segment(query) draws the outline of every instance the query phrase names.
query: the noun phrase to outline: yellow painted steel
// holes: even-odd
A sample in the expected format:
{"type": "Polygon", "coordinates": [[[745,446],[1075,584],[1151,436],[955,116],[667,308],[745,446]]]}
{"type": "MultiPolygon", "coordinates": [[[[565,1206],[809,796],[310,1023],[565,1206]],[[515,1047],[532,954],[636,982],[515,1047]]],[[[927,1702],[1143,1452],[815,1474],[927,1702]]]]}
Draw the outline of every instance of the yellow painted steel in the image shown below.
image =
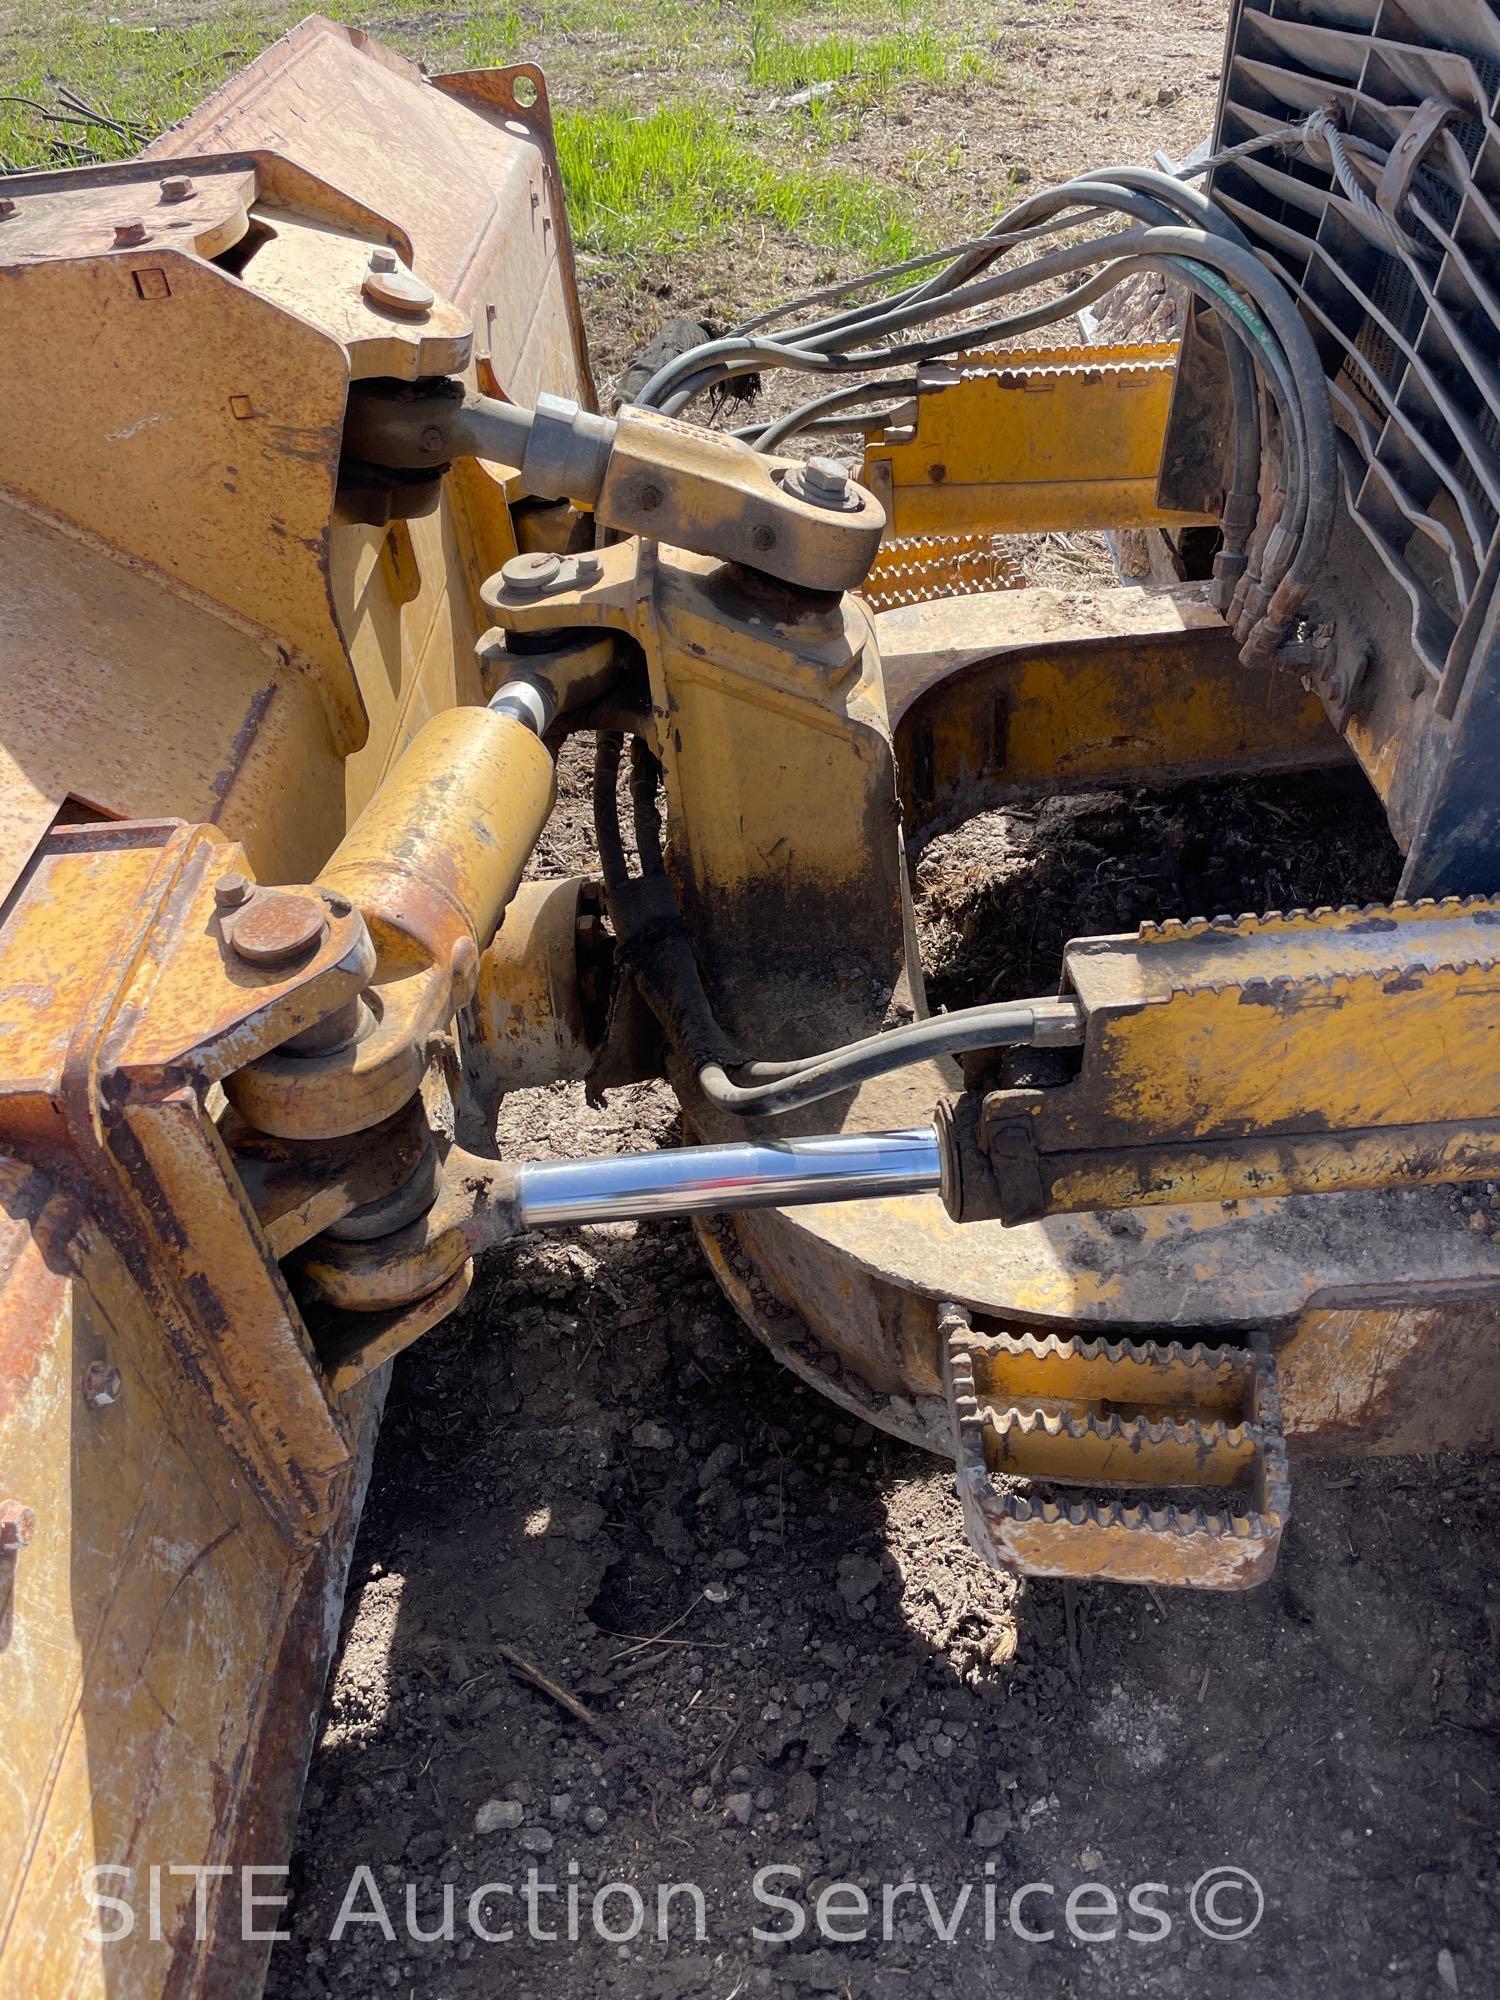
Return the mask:
{"type": "Polygon", "coordinates": [[[1195,1415],[1206,1413],[1231,1419],[1246,1406],[1249,1394],[1250,1359],[1240,1351],[1106,1341],[1091,1342],[1018,1334],[995,1337],[984,1343],[985,1380],[988,1391],[1013,1403],[1082,1407],[1127,1404],[1149,1410],[1154,1415],[1181,1411],[1195,1415]]]}
{"type": "Polygon", "coordinates": [[[1083,1072],[1070,1086],[1046,1093],[998,1093],[985,1101],[984,1132],[1018,1125],[1041,1161],[1047,1202],[1052,1209],[1246,1198],[1347,1187],[1386,1187],[1487,1178],[1500,1170],[1500,955],[1494,948],[1500,905],[1478,899],[1145,926],[1139,939],[1077,943],[1066,953],[1066,978],[1086,1009],[1083,1072]]]}
{"type": "Polygon", "coordinates": [[[630,542],[602,551],[599,581],[538,600],[490,587],[486,599],[502,627],[525,634],[587,626],[625,632],[643,648],[650,673],[653,728],[665,773],[669,839],[678,889],[719,1020],[733,1035],[807,1051],[863,1031],[872,993],[892,993],[904,977],[904,866],[899,849],[895,766],[872,617],[857,597],[803,597],[682,550],[630,542]],[[780,975],[793,961],[800,968],[795,995],[780,975]]]}
{"type": "MultiPolygon", "coordinates": [[[[348,386],[370,376],[460,372],[530,404],[542,389],[591,395],[538,72],[433,79],[328,23],[307,23],[136,163],[27,179],[17,194],[25,254],[0,275],[16,422],[0,437],[0,556],[14,580],[0,694],[0,1464],[7,1492],[36,1507],[34,1543],[0,1562],[0,1952],[18,1994],[213,1996],[254,1988],[258,1957],[212,1890],[205,1950],[188,1945],[190,1881],[168,1884],[164,1938],[141,1927],[106,1960],[80,1923],[79,1870],[273,1859],[288,1830],[380,1398],[371,1370],[460,1302],[470,1265],[415,1260],[411,1298],[319,1346],[277,1260],[317,1230],[400,1187],[424,1131],[360,1175],[347,1145],[275,1186],[236,1158],[237,1112],[265,1134],[337,1141],[393,1122],[419,1084],[553,802],[546,749],[517,724],[471,705],[480,695],[481,585],[514,550],[504,467],[471,463],[449,476],[430,514],[350,519],[336,487],[348,386]],[[322,935],[290,969],[236,959],[224,879],[235,869],[328,891],[322,935]],[[373,247],[392,248],[435,293],[424,324],[373,313],[360,289],[373,247]],[[158,179],[171,159],[202,178],[190,216],[160,215],[158,179]],[[122,196],[156,205],[142,242],[111,233],[122,196]],[[286,1041],[353,1016],[365,1032],[310,1053],[286,1041]],[[123,1395],[90,1400],[88,1370],[118,1367],[123,1395]]],[[[508,607],[511,628],[592,626],[623,635],[645,658],[652,738],[665,774],[672,870],[718,1017],[749,1049],[811,1050],[921,1005],[903,857],[895,714],[920,765],[919,641],[884,671],[869,606],[791,593],[670,546],[629,542],[602,551],[595,585],[508,607]]],[[[1304,1345],[1292,1376],[1310,1427],[1342,1421],[1346,1383],[1369,1404],[1392,1387],[1382,1337],[1405,1352],[1493,1274],[1431,1204],[1408,1211],[1429,1224],[1409,1287],[1444,1295],[1320,1320],[1322,1274],[1352,1286],[1344,1243],[1261,1259],[1189,1178],[1123,1248],[1092,1215],[1057,1227],[959,1232],[934,1202],[747,1219],[715,1266],[745,1311],[825,1386],[847,1371],[898,1430],[930,1437],[914,1414],[941,1386],[940,1295],[1000,1304],[1026,1325],[1139,1324],[1157,1298],[1156,1268],[1188,1269],[1193,1309],[1214,1328],[1262,1307],[1304,1345]],[[1318,1344],[1343,1340],[1357,1358],[1345,1377],[1318,1344]]],[[[1489,959],[1414,965],[1400,936],[1373,989],[1346,992],[1321,940],[1289,919],[1282,955],[1366,1048],[1392,1028],[1379,1060],[1341,1070],[1283,1010],[1197,987],[1101,998],[1125,1072],[1126,1123],[1193,1148],[1209,1100],[1234,1124],[1320,1111],[1395,1123],[1404,1092],[1467,1130],[1496,1072],[1485,1023],[1496,1014],[1489,959]]],[[[897,539],[1187,522],[1154,508],[1172,355],[1163,350],[964,357],[953,387],[926,386],[912,437],[876,440],[866,463],[897,539]]],[[[1317,711],[1298,694],[1144,662],[1139,607],[1004,648],[952,625],[957,721],[926,713],[929,767],[954,786],[1299,761],[1317,711]]],[[[1077,1354],[1031,1357],[1015,1392],[1058,1405],[1002,1429],[1025,1470],[1113,1478],[1242,1478],[1219,1381],[1174,1360],[1119,1424],[1103,1406],[1120,1376],[1077,1354]],[[1205,1431],[1161,1425],[1180,1392],[1213,1419],[1205,1431]]],[[[689,540],[775,505],[766,473],[711,477],[715,448],[684,426],[628,422],[606,500],[689,540]]],[[[1162,1558],[1117,1507],[1059,1539],[1059,1512],[1011,1513],[1005,1532],[1034,1568],[1143,1576],[1162,1558]]],[[[1184,1529],[1200,1581],[1261,1575],[1274,1544],[1248,1515],[1184,1529]]],[[[920,1067],[826,1113],[854,1125],[919,1122],[951,1076],[920,1067]]],[[[839,544],[830,516],[787,512],[803,553],[839,544]]],[[[1183,608],[1170,643],[1211,650],[1210,613],[1183,608]]],[[[1269,1210],[1279,1241],[1313,1243],[1292,1208],[1269,1210]]]]}
{"type": "Polygon", "coordinates": [[[876,634],[896,737],[906,823],[916,831],[935,818],[959,818],[1016,797],[1107,782],[1166,783],[1206,775],[1297,769],[1349,761],[1318,702],[1292,676],[1244,668],[1219,616],[1192,592],[1158,593],[1126,588],[1075,591],[1035,588],[892,608],[877,617],[876,634]]]}
{"type": "Polygon", "coordinates": [[[1265,1352],[1153,1342],[1090,1342],[977,1332],[963,1308],[948,1304],[939,1316],[959,1494],[970,1539],[996,1566],[1033,1574],[1169,1584],[1208,1589],[1244,1589],[1270,1572],[1288,1511],[1289,1489],[1274,1365],[1265,1352]],[[1037,1404],[1020,1388],[1029,1380],[1051,1389],[1070,1385],[1078,1394],[1037,1404]],[[1165,1386],[1180,1407],[1164,1410],[1158,1397],[1165,1386]],[[1097,1406],[1088,1407],[1088,1391],[1099,1391],[1097,1406]]]}
{"type": "MultiPolygon", "coordinates": [[[[316,1020],[368,981],[374,958],[334,949],[358,919],[330,918],[328,949],[285,980],[225,955],[212,884],[235,866],[263,880],[308,883],[428,718],[479,698],[480,581],[514,551],[502,468],[464,467],[425,518],[365,527],[335,510],[346,386],[354,376],[466,369],[520,402],[547,390],[592,400],[539,73],[426,80],[414,66],[327,22],[306,22],[136,162],[15,180],[0,308],[10,390],[0,450],[0,565],[5,571],[0,744],[0,1271],[0,1494],[36,1511],[34,1540],[0,1562],[0,1993],[203,2000],[258,1991],[267,1946],[242,1940],[233,1879],[207,1882],[204,1943],[194,1946],[193,1878],[161,1874],[159,1934],[145,1921],[146,1869],[282,1859],[308,1754],[384,1382],[319,1361],[275,1259],[293,1237],[382,1189],[346,1164],[275,1211],[269,1240],[205,1101],[223,1069],[316,1020]],[[391,246],[435,291],[427,319],[402,323],[369,310],[357,281],[373,246],[391,246]],[[96,1864],[135,1869],[140,1921],[121,1943],[91,1942],[82,1871],[96,1864]],[[70,833],[74,821],[172,821],[209,830],[181,836],[157,826],[70,833]],[[118,1400],[96,1406],[85,1390],[93,1363],[119,1368],[118,1400]],[[188,173],[197,191],[180,206],[159,199],[166,172],[188,173]],[[139,210],[146,240],[117,249],[114,221],[139,210]]],[[[515,868],[485,847],[458,867],[463,917],[491,924],[515,868]]],[[[535,742],[494,768],[502,845],[516,797],[547,803],[535,742]]]]}
{"type": "Polygon", "coordinates": [[[1244,1427],[1219,1424],[1186,1426],[1137,1416],[1075,1417],[1059,1413],[1006,1411],[987,1420],[993,1470],[1018,1476],[1065,1483],[1158,1486],[1234,1486],[1250,1476],[1256,1461],[1255,1439],[1244,1427]]]}
{"type": "Polygon", "coordinates": [[[872,569],[859,590],[863,599],[876,613],[918,603],[1024,587],[1027,580],[1000,536],[980,532],[898,538],[886,534],[872,569]]]}
{"type": "MultiPolygon", "coordinates": [[[[458,1020],[466,1099],[459,1112],[476,1118],[471,1135],[475,1144],[491,1140],[499,1099],[505,1091],[583,1077],[594,1053],[579,982],[579,926],[586,907],[583,900],[586,877],[523,882],[510,903],[490,948],[482,955],[474,999],[458,1020]]],[[[596,930],[600,905],[597,884],[590,884],[589,911],[596,930]]],[[[603,1000],[601,969],[594,1000],[603,1000]]]]}
{"type": "Polygon", "coordinates": [[[378,946],[393,933],[419,941],[434,961],[448,970],[454,949],[466,938],[473,951],[468,987],[477,975],[478,953],[489,945],[549,814],[556,791],[553,756],[530,729],[512,717],[479,707],[451,708],[426,723],[319,874],[320,883],[349,897],[372,925],[378,946]]]}
{"type": "Polygon", "coordinates": [[[1176,343],[1032,351],[978,350],[960,354],[921,383],[914,426],[869,437],[862,476],[887,506],[890,538],[1192,525],[1208,517],[1160,509],[1156,502],[1156,484],[1175,368],[1176,343]]]}

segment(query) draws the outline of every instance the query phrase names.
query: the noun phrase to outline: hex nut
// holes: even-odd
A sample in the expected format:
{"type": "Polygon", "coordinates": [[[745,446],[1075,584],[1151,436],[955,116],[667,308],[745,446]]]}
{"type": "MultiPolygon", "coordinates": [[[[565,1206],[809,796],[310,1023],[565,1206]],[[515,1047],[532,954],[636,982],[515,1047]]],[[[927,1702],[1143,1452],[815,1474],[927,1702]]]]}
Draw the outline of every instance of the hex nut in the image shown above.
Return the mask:
{"type": "Polygon", "coordinates": [[[804,482],[808,491],[840,499],[847,493],[849,482],[848,470],[839,462],[827,457],[813,457],[804,466],[804,482]]]}
{"type": "Polygon", "coordinates": [[[221,878],[215,886],[214,895],[216,906],[221,910],[231,910],[242,906],[248,899],[251,892],[251,885],[242,873],[230,873],[221,878]]]}
{"type": "Polygon", "coordinates": [[[148,233],[144,221],[138,217],[131,217],[118,220],[113,224],[115,247],[130,247],[143,243],[147,238],[148,233]]]}
{"type": "Polygon", "coordinates": [[[162,202],[170,204],[182,202],[192,197],[196,191],[193,181],[187,175],[176,175],[163,178],[159,184],[159,191],[162,202]]]}
{"type": "Polygon", "coordinates": [[[785,487],[795,496],[812,505],[836,511],[851,511],[859,507],[859,495],[852,482],[847,468],[838,461],[825,457],[814,457],[786,474],[785,487]]]}

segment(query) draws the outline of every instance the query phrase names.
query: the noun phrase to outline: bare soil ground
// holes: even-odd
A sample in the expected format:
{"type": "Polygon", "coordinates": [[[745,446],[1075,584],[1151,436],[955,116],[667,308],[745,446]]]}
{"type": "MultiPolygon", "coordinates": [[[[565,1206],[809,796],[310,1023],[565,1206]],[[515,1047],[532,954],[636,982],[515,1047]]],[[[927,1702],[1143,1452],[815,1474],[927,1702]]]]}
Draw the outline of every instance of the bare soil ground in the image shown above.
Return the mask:
{"type": "MultiPolygon", "coordinates": [[[[1148,161],[1156,148],[1180,159],[1211,127],[1227,15],[1218,0],[1000,0],[972,8],[967,40],[995,63],[993,77],[934,93],[915,83],[866,111],[832,162],[892,186],[892,196],[941,243],[992,219],[1024,188],[1045,186],[1080,170],[1122,160],[1148,161]]],[[[677,313],[734,320],[838,274],[828,254],[769,231],[749,247],[744,242],[692,258],[612,264],[586,253],[580,258],[580,283],[602,394],[662,321],[677,313]]],[[[790,161],[803,144],[796,118],[788,112],[765,144],[790,161]]],[[[618,86],[635,102],[649,105],[659,84],[652,74],[621,76],[618,86]]],[[[727,75],[704,80],[732,97],[734,80],[727,75]]]]}
{"type": "MultiPolygon", "coordinates": [[[[997,1582],[965,1548],[946,1466],[849,1420],[774,1366],[716,1291],[686,1225],[621,1226],[523,1242],[484,1267],[467,1311],[398,1362],[298,1843],[290,1941],[272,1958],[272,2000],[375,1994],[550,1996],[928,1995],[1401,1996],[1490,1992],[1500,1927],[1500,1661],[1492,1460],[1297,1463],[1293,1520],[1273,1582],[1240,1598],[997,1582]],[[1206,1871],[1228,1865],[1258,1879],[1265,1913],[1249,1937],[1219,1942],[1193,1921],[1188,1892],[1206,1871]],[[646,1905],[641,1935],[600,1937],[591,1898],[609,1882],[632,1885],[646,1905]],[[358,1866],[390,1916],[332,1932],[358,1866]],[[801,1936],[772,1943],[794,1918],[754,1897],[757,1869],[788,1869],[765,1885],[807,1913],[801,1936]],[[874,1906],[864,1940],[852,1896],[835,1897],[821,1936],[813,1903],[833,1882],[857,1883],[874,1906]],[[657,1884],[701,1885],[705,1936],[681,1894],[657,1937],[657,1884]],[[451,1938],[409,1935],[407,1884],[418,1929],[441,1930],[443,1884],[456,1892],[451,1938]],[[519,1657],[586,1708],[587,1722],[525,1675],[519,1657]],[[1161,1923],[1129,1913],[1130,1890],[1168,1915],[1161,1923]],[[578,1937],[568,1938],[568,1889],[579,1891],[578,1937]],[[890,1937],[882,1936],[882,1885],[893,1887],[890,1937]],[[535,1867],[534,1922],[519,1894],[535,1867]]],[[[1180,912],[1384,892],[1393,858],[1369,809],[1302,784],[1152,800],[1096,799],[978,821],[920,857],[924,955],[946,1002],[1041,984],[1066,934],[1180,912]]],[[[1024,4],[1004,11],[1017,45],[1003,85],[964,102],[965,172],[986,186],[1013,161],[1044,177],[1162,146],[1181,151],[1208,123],[1223,22],[1218,6],[1082,3],[1027,42],[1024,4]]],[[[672,1142],[675,1106],[662,1087],[640,1086],[591,1114],[574,1088],[519,1095],[505,1106],[500,1138],[517,1153],[602,1151],[672,1142]]],[[[771,281],[747,263],[660,273],[658,312],[761,304],[771,281]]],[[[621,366],[646,314],[641,274],[588,276],[604,372],[621,366]]],[[[578,759],[571,758],[545,857],[548,872],[590,861],[578,759]]],[[[601,1913],[622,1934],[632,1905],[617,1889],[601,1913]]],[[[1226,1894],[1216,1908],[1231,1924],[1254,1905],[1226,1894]]]]}

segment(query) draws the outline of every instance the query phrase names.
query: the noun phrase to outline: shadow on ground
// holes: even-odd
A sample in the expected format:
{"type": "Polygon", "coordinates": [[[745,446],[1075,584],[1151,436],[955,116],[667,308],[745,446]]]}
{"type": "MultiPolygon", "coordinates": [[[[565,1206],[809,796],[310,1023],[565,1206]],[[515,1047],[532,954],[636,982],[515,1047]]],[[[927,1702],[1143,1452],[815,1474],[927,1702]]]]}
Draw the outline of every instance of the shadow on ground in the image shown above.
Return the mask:
{"type": "MultiPolygon", "coordinates": [[[[1060,1587],[994,1581],[966,1552],[945,1468],[852,1422],[792,1381],[742,1332],[681,1225],[615,1229],[513,1247],[486,1272],[464,1317],[399,1365],[351,1589],[345,1637],[300,1829],[291,1943],[273,1958],[270,1994],[704,1994],[1309,1995],[1482,1993],[1496,1928],[1498,1586],[1490,1531],[1494,1461],[1300,1463],[1279,1574],[1257,1593],[1228,1599],[1081,1588],[1070,1622],[1060,1587]],[[1210,1940],[1191,1916],[1189,1886],[1224,1865],[1249,1870],[1263,1888],[1264,1916],[1243,1941],[1210,1940]],[[646,1907],[642,1935],[616,1942],[596,1934],[590,1899],[608,1881],[633,1885],[646,1907]],[[396,1934],[366,1920],[329,1935],[360,1863],[396,1934]],[[754,1897],[758,1869],[794,1869],[763,1884],[807,1912],[795,1941],[757,1942],[751,1929],[790,1930],[793,1913],[754,1897]],[[603,1727],[586,1726],[499,1654],[501,1645],[577,1696],[603,1727]],[[441,1928],[444,1883],[454,1889],[454,1937],[418,1943],[407,1932],[406,1884],[421,1928],[441,1928]],[[700,1885],[706,1939],[686,1893],[670,1900],[666,1939],[655,1938],[658,1884],[700,1885]],[[835,1895],[820,1937],[815,1899],[836,1880],[858,1884],[872,1907],[835,1895]],[[537,1868],[536,1927],[560,1939],[531,1939],[521,1888],[537,1868]],[[468,1898],[494,1881],[478,1917],[506,1943],[475,1936],[468,1898]],[[578,1891],[578,1941],[566,1938],[568,1888],[578,1891]],[[882,1886],[894,1889],[889,1939],[882,1936],[882,1886]]],[[[1254,1908],[1242,1883],[1204,1913],[1232,1929],[1254,1908]]],[[[633,1905],[620,1889],[601,1907],[605,1928],[627,1929],[633,1905]]]]}

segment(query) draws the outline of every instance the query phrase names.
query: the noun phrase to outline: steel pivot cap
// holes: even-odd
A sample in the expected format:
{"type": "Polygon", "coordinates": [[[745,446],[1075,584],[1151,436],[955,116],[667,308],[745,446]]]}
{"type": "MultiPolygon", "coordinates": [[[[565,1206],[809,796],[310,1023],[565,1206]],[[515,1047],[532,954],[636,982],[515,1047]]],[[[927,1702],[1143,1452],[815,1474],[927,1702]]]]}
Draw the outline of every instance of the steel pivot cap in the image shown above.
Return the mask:
{"type": "Polygon", "coordinates": [[[546,590],[560,579],[563,567],[562,559],[556,552],[534,551],[511,558],[503,564],[500,573],[502,582],[508,591],[519,594],[536,594],[546,590]]]}
{"type": "Polygon", "coordinates": [[[435,302],[435,291],[405,268],[394,251],[388,248],[378,248],[371,253],[362,286],[363,293],[371,302],[391,311],[415,317],[425,316],[435,302]]]}
{"type": "Polygon", "coordinates": [[[324,907],[308,895],[261,890],[235,915],[229,928],[229,940],[236,954],[252,964],[272,967],[302,956],[321,942],[327,928],[324,907]]]}
{"type": "Polygon", "coordinates": [[[854,511],[861,505],[859,495],[844,464],[827,457],[814,457],[788,475],[786,483],[793,494],[816,506],[835,511],[854,511]]]}

